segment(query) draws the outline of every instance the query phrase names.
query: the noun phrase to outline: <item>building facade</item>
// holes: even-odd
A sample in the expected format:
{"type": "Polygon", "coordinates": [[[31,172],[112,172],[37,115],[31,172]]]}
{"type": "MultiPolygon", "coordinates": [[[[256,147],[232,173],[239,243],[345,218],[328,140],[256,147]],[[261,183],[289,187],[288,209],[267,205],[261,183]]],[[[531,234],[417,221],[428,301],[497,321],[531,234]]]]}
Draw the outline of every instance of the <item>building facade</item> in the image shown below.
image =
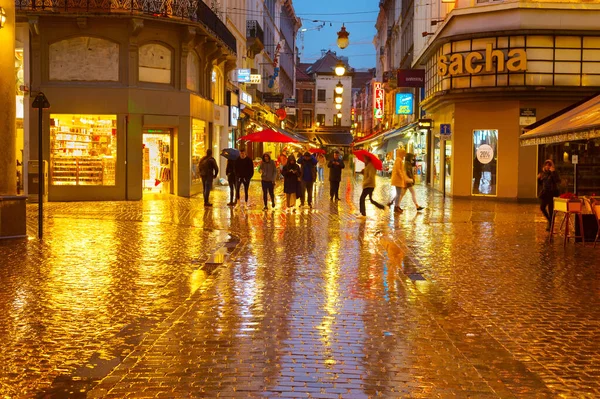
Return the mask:
{"type": "Polygon", "coordinates": [[[296,75],[296,82],[297,122],[296,129],[307,130],[313,129],[315,122],[315,97],[316,89],[315,81],[311,76],[306,73],[306,70],[311,64],[298,63],[296,75]]]}
{"type": "MultiPolygon", "coordinates": [[[[600,42],[595,23],[600,15],[600,4],[596,1],[584,4],[553,2],[493,2],[457,1],[457,6],[444,20],[421,53],[416,56],[413,66],[425,67],[425,97],[421,105],[432,124],[430,141],[433,187],[454,196],[479,196],[513,199],[535,198],[537,193],[537,174],[540,158],[546,156],[548,143],[539,148],[518,146],[524,127],[600,90],[600,42]]],[[[561,161],[567,168],[572,161],[567,157],[561,161]]]]}

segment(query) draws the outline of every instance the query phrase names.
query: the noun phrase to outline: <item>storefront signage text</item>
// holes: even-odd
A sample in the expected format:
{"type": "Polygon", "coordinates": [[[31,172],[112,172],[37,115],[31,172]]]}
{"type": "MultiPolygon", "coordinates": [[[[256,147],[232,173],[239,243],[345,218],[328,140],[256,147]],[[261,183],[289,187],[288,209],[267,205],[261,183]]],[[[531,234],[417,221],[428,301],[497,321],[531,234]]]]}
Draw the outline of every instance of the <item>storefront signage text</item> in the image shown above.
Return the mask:
{"type": "Polygon", "coordinates": [[[483,72],[493,72],[496,65],[496,72],[503,72],[508,71],[513,72],[526,71],[527,67],[527,57],[525,49],[516,49],[508,50],[507,58],[502,50],[494,50],[491,44],[487,44],[485,54],[477,51],[463,55],[458,53],[450,55],[441,55],[438,59],[437,63],[438,75],[443,77],[448,76],[462,75],[466,73],[471,74],[477,74],[483,72]]]}
{"type": "Polygon", "coordinates": [[[483,164],[487,164],[491,162],[493,160],[494,156],[494,151],[493,149],[490,145],[486,144],[482,144],[477,148],[476,155],[479,162],[483,164]]]}
{"type": "Polygon", "coordinates": [[[374,117],[378,119],[383,118],[384,114],[384,91],[381,82],[374,82],[374,117]]]}
{"type": "Polygon", "coordinates": [[[251,95],[244,91],[240,90],[240,102],[244,103],[245,105],[252,106],[253,99],[252,95],[251,95]]]}
{"type": "Polygon", "coordinates": [[[254,84],[260,84],[262,81],[262,75],[260,74],[251,74],[249,83],[254,84]]]}
{"type": "Polygon", "coordinates": [[[238,121],[240,113],[239,107],[231,105],[233,106],[230,106],[230,126],[235,127],[239,126],[238,125],[238,121]]]}
{"type": "Polygon", "coordinates": [[[396,114],[401,115],[413,115],[413,93],[396,93],[396,114]]]}
{"type": "Polygon", "coordinates": [[[237,72],[237,82],[242,83],[249,83],[251,80],[251,70],[249,69],[238,69],[237,72]]]}

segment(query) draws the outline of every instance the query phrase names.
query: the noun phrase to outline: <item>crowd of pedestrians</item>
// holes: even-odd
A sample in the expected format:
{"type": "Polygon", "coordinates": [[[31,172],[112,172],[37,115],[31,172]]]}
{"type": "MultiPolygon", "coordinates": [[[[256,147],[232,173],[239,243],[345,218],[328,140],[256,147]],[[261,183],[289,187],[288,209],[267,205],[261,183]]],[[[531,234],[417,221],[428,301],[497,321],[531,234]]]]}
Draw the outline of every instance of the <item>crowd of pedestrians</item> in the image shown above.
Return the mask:
{"type": "MultiPolygon", "coordinates": [[[[260,176],[262,190],[263,210],[267,211],[269,207],[276,208],[275,187],[279,180],[283,180],[284,205],[285,209],[295,212],[298,199],[301,207],[312,208],[315,183],[325,183],[325,169],[328,169],[330,187],[329,196],[332,202],[340,201],[339,190],[345,164],[341,153],[335,149],[329,160],[323,153],[313,154],[307,152],[288,155],[283,152],[274,160],[269,153],[263,154],[257,169],[260,176]]],[[[229,206],[243,205],[240,198],[242,189],[244,189],[244,206],[249,207],[249,187],[255,172],[255,165],[244,149],[240,149],[238,159],[227,159],[226,174],[229,187],[229,206]]],[[[391,208],[393,204],[394,213],[402,213],[400,203],[407,190],[411,192],[413,203],[418,211],[425,209],[418,204],[414,187],[414,155],[406,153],[405,149],[398,149],[396,153],[396,161],[393,168],[391,182],[396,191],[395,197],[387,204],[391,208]]],[[[385,205],[378,202],[373,198],[376,182],[377,171],[370,158],[366,158],[364,170],[357,172],[363,175],[362,190],[359,202],[360,218],[366,218],[366,198],[377,208],[381,210],[385,209],[385,205]]],[[[205,207],[211,207],[210,196],[213,181],[218,175],[217,163],[209,148],[205,157],[200,160],[199,169],[202,175],[204,202],[205,207]]]]}

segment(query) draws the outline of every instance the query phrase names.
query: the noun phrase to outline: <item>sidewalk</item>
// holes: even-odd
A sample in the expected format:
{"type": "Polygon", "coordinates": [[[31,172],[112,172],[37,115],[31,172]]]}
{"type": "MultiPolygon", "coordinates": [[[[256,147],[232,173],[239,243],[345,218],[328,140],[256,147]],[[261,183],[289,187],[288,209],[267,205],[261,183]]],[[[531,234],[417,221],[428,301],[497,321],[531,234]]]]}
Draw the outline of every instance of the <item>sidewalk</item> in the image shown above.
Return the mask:
{"type": "MultiPolygon", "coordinates": [[[[418,213],[405,196],[402,215],[380,212],[369,204],[367,221],[356,220],[360,188],[347,178],[342,186],[340,204],[329,203],[328,184],[318,185],[313,209],[287,214],[279,208],[263,212],[259,184],[252,182],[252,208],[228,209],[226,188],[213,191],[214,209],[204,209],[201,198],[168,197],[137,202],[47,204],[45,241],[0,242],[0,389],[0,397],[106,398],[203,397],[423,397],[600,397],[600,280],[599,249],[559,242],[547,244],[544,220],[535,205],[447,199],[420,186],[419,199],[428,209],[418,213]]],[[[375,198],[387,199],[391,190],[383,178],[375,198]]],[[[29,208],[30,235],[36,236],[35,206],[29,208]]]]}

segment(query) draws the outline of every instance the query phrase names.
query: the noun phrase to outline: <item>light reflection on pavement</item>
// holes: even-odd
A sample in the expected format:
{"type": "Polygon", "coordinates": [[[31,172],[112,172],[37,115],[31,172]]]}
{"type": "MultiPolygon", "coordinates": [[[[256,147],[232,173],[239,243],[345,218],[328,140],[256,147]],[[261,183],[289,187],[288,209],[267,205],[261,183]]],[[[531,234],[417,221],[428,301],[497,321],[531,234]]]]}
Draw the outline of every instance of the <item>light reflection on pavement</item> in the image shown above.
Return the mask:
{"type": "MultiPolygon", "coordinates": [[[[263,213],[257,183],[253,183],[253,207],[228,209],[225,189],[213,192],[215,209],[204,210],[201,199],[165,197],[136,202],[48,203],[45,240],[0,242],[0,398],[42,397],[63,398],[104,397],[375,397],[600,397],[600,299],[598,250],[576,244],[547,243],[543,220],[535,205],[444,198],[419,187],[420,200],[428,209],[417,213],[404,198],[405,211],[401,216],[369,206],[366,222],[355,219],[360,190],[348,177],[342,186],[343,199],[338,205],[328,202],[328,185],[316,185],[315,209],[286,213],[281,208],[263,213]]],[[[383,179],[375,197],[387,199],[392,191],[383,179]]],[[[35,207],[29,207],[30,235],[35,236],[35,207]]]]}

